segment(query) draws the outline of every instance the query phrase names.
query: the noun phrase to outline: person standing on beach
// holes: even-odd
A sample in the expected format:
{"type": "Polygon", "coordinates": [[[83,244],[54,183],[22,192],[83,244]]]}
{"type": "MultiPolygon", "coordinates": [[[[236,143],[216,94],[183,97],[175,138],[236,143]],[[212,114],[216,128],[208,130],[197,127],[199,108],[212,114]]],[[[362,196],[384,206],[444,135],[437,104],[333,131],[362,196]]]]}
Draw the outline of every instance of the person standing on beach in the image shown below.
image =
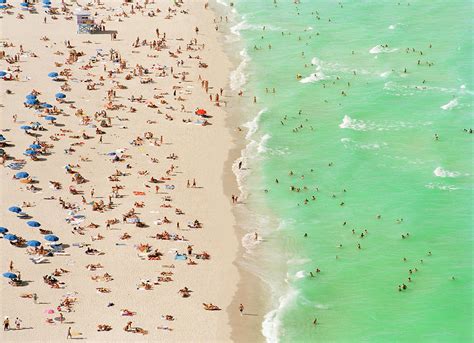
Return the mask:
{"type": "Polygon", "coordinates": [[[7,315],[4,319],[4,323],[3,321],[4,327],[4,331],[8,331],[9,329],[9,319],[7,315]]]}
{"type": "Polygon", "coordinates": [[[17,317],[15,320],[15,324],[16,330],[21,330],[21,323],[22,321],[17,317]]]}
{"type": "Polygon", "coordinates": [[[240,314],[242,317],[244,309],[244,305],[242,304],[240,304],[239,307],[240,314]]]}
{"type": "Polygon", "coordinates": [[[68,327],[67,336],[66,340],[67,339],[71,339],[70,338],[72,339],[71,327],[68,327]]]}
{"type": "Polygon", "coordinates": [[[34,292],[33,297],[34,304],[37,304],[38,297],[36,293],[35,294],[34,292]]]}

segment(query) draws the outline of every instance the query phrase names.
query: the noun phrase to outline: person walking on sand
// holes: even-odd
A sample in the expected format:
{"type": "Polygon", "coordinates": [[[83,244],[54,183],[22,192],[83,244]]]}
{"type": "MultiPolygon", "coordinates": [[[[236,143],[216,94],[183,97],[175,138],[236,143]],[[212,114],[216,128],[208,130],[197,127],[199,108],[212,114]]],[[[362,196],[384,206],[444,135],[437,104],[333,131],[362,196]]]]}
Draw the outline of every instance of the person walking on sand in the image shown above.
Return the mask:
{"type": "Polygon", "coordinates": [[[9,266],[9,271],[12,272],[13,272],[14,268],[14,265],[12,260],[11,259],[9,266]]]}
{"type": "Polygon", "coordinates": [[[66,340],[67,339],[72,339],[71,327],[68,327],[67,336],[66,340]]]}
{"type": "Polygon", "coordinates": [[[17,317],[15,320],[15,324],[16,330],[21,330],[21,323],[22,321],[17,317]]]}
{"type": "Polygon", "coordinates": [[[34,304],[37,304],[38,297],[36,293],[35,294],[34,292],[33,297],[34,304]]]}
{"type": "Polygon", "coordinates": [[[240,314],[242,317],[244,309],[244,305],[242,304],[240,304],[239,307],[240,314]]]}
{"type": "Polygon", "coordinates": [[[7,315],[4,319],[3,326],[4,324],[4,331],[8,331],[9,329],[9,318],[7,315]]]}

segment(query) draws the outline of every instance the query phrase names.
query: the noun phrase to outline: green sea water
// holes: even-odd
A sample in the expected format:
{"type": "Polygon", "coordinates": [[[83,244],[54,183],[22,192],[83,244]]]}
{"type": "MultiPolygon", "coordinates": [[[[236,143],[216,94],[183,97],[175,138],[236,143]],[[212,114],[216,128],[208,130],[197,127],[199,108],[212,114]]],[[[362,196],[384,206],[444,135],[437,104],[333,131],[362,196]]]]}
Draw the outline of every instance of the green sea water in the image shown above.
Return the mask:
{"type": "Polygon", "coordinates": [[[267,281],[279,286],[274,288],[273,310],[267,314],[262,326],[268,341],[295,342],[472,342],[472,305],[473,136],[467,130],[473,128],[472,105],[474,87],[472,70],[473,52],[472,1],[331,1],[301,0],[299,5],[287,0],[234,0],[239,19],[233,29],[245,48],[246,63],[237,71],[245,75],[246,83],[236,83],[250,95],[256,94],[258,102],[249,109],[249,137],[253,142],[253,152],[247,154],[247,165],[251,171],[245,181],[250,193],[247,204],[257,215],[260,208],[269,209],[279,225],[260,228],[265,241],[257,247],[268,261],[274,255],[285,275],[266,270],[267,281]],[[408,289],[400,291],[398,287],[404,283],[408,289]],[[264,109],[256,120],[251,118],[264,109]]]}

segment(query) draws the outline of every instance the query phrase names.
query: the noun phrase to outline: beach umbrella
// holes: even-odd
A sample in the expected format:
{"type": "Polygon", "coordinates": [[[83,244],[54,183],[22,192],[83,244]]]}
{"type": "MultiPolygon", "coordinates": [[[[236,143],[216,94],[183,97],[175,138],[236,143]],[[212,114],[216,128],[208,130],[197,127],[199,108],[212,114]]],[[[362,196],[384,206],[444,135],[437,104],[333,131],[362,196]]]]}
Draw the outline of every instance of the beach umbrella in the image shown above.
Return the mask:
{"type": "Polygon", "coordinates": [[[39,101],[36,99],[26,99],[25,104],[30,105],[34,105],[39,101]]]}
{"type": "Polygon", "coordinates": [[[26,131],[28,130],[31,130],[32,128],[32,127],[28,125],[24,125],[19,128],[26,131]]]}
{"type": "Polygon", "coordinates": [[[52,309],[48,309],[44,311],[46,314],[53,314],[56,312],[52,309]]]}
{"type": "Polygon", "coordinates": [[[62,99],[66,98],[66,95],[63,93],[56,93],[55,96],[57,99],[62,99]]]}
{"type": "Polygon", "coordinates": [[[48,121],[55,121],[57,118],[53,116],[46,116],[44,119],[48,121]]]}
{"type": "Polygon", "coordinates": [[[197,109],[195,112],[195,114],[199,115],[203,115],[207,114],[207,111],[203,109],[197,109]]]}
{"type": "Polygon", "coordinates": [[[53,235],[47,235],[43,238],[46,240],[50,242],[55,242],[59,240],[59,238],[57,236],[53,235]]]}
{"type": "Polygon", "coordinates": [[[14,213],[18,213],[22,212],[22,209],[20,207],[16,206],[13,206],[8,209],[9,211],[14,213]]]}
{"type": "Polygon", "coordinates": [[[3,71],[0,71],[0,77],[3,77],[7,75],[7,72],[3,71]]]}
{"type": "Polygon", "coordinates": [[[31,144],[29,147],[29,148],[34,149],[40,149],[42,148],[41,145],[37,144],[31,144]]]}
{"type": "Polygon", "coordinates": [[[31,240],[26,243],[27,245],[28,246],[33,247],[37,247],[41,245],[41,242],[40,242],[36,240],[31,240]]]}
{"type": "Polygon", "coordinates": [[[10,241],[14,241],[17,240],[17,236],[13,234],[6,234],[4,237],[4,239],[6,239],[10,241]]]}
{"type": "Polygon", "coordinates": [[[0,142],[6,141],[6,139],[1,133],[0,136],[0,142]]]}
{"type": "Polygon", "coordinates": [[[40,107],[45,108],[52,108],[54,107],[50,104],[46,103],[42,103],[40,106],[40,107]]]}
{"type": "Polygon", "coordinates": [[[28,221],[27,224],[28,226],[33,227],[39,227],[42,225],[39,222],[35,221],[28,221]]]}
{"type": "Polygon", "coordinates": [[[30,156],[37,155],[38,153],[37,151],[33,150],[26,150],[23,154],[26,156],[30,156]]]}
{"type": "Polygon", "coordinates": [[[37,96],[33,94],[28,94],[27,96],[26,94],[26,99],[37,99],[37,96]]]}
{"type": "Polygon", "coordinates": [[[0,233],[4,234],[8,232],[9,230],[8,229],[4,227],[0,227],[0,233]]]}
{"type": "Polygon", "coordinates": [[[24,7],[28,7],[29,5],[29,3],[25,2],[19,4],[24,7]]]}
{"type": "Polygon", "coordinates": [[[2,274],[5,278],[14,279],[18,278],[17,277],[17,275],[13,273],[10,272],[6,272],[2,274]]]}
{"type": "MultiPolygon", "coordinates": [[[[4,9],[9,8],[7,6],[2,4],[1,6],[0,4],[0,9],[4,9]]],[[[6,75],[2,75],[1,77],[5,76],[6,75]]]]}
{"type": "Polygon", "coordinates": [[[17,174],[16,172],[15,178],[19,179],[23,179],[29,177],[29,174],[26,172],[18,172],[17,174]]]}
{"type": "Polygon", "coordinates": [[[0,0],[0,4],[5,4],[6,2],[6,0],[0,0]]]}
{"type": "Polygon", "coordinates": [[[0,148],[0,156],[2,156],[6,154],[5,150],[0,148]]]}
{"type": "Polygon", "coordinates": [[[48,77],[53,78],[55,78],[59,76],[60,75],[56,72],[50,72],[49,74],[48,72],[48,77]]]}

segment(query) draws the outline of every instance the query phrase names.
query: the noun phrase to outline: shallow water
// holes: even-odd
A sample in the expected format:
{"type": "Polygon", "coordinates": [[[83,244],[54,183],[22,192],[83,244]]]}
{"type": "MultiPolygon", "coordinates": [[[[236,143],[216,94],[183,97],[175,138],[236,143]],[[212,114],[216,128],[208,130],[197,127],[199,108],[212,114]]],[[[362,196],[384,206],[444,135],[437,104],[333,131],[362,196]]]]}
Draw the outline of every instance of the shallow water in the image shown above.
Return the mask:
{"type": "Polygon", "coordinates": [[[262,329],[269,341],[392,342],[432,341],[457,342],[472,340],[472,229],[473,135],[462,131],[472,127],[473,76],[472,71],[472,3],[468,1],[402,1],[362,1],[340,4],[335,1],[301,1],[300,6],[288,1],[269,1],[241,0],[234,3],[241,18],[232,31],[245,47],[245,63],[234,77],[236,90],[241,86],[249,94],[257,94],[258,102],[247,125],[249,146],[246,152],[248,170],[242,186],[249,195],[247,204],[253,215],[250,231],[259,230],[266,240],[257,246],[263,259],[255,261],[254,270],[265,265],[264,278],[273,285],[275,310],[268,314],[262,329]],[[274,218],[258,221],[259,211],[272,212],[274,218]],[[268,268],[273,258],[279,262],[273,274],[268,268]],[[408,290],[399,292],[397,286],[405,283],[408,290]],[[316,328],[312,323],[315,317],[319,320],[316,328]],[[291,185],[301,191],[290,191],[291,185]]]}

